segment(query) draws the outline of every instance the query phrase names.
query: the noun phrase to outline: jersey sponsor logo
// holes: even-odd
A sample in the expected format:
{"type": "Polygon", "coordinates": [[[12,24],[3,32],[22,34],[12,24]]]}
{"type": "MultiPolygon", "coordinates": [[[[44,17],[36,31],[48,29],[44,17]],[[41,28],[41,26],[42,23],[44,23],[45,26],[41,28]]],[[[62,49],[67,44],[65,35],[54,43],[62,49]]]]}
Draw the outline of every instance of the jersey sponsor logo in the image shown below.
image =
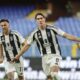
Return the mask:
{"type": "Polygon", "coordinates": [[[38,34],[38,38],[41,38],[41,34],[39,32],[38,34]]]}
{"type": "Polygon", "coordinates": [[[43,43],[44,47],[52,46],[51,45],[46,38],[44,41],[44,45],[43,43]]]}
{"type": "Polygon", "coordinates": [[[7,44],[6,50],[11,51],[13,50],[13,48],[9,43],[5,43],[7,44]]]}

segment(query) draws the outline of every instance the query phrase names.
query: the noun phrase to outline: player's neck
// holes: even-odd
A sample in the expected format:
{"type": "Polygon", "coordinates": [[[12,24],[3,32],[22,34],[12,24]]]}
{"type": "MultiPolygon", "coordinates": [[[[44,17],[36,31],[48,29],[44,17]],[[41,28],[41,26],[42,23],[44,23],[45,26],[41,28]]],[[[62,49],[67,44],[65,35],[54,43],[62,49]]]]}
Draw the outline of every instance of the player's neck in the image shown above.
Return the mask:
{"type": "Polygon", "coordinates": [[[43,25],[39,27],[40,30],[44,30],[46,28],[46,24],[43,25]]]}
{"type": "Polygon", "coordinates": [[[9,35],[10,30],[9,29],[5,31],[3,31],[4,36],[5,35],[9,35]]]}

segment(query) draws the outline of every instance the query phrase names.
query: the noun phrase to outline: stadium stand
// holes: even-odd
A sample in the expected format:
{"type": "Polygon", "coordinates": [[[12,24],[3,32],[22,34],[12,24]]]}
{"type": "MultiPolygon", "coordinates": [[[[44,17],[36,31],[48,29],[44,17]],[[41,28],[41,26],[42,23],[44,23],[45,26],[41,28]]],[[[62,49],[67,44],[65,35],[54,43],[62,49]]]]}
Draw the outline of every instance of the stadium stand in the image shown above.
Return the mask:
{"type": "MultiPolygon", "coordinates": [[[[76,36],[79,37],[80,36],[79,32],[80,32],[79,28],[80,26],[80,22],[79,24],[80,20],[80,19],[75,17],[63,17],[65,18],[60,18],[53,24],[60,28],[66,32],[76,36]]],[[[66,39],[59,37],[57,38],[59,38],[59,42],[61,47],[62,54],[64,57],[69,56],[71,56],[71,45],[75,42],[71,41],[70,41],[66,39]]]]}
{"type": "MultiPolygon", "coordinates": [[[[27,17],[29,14],[31,12],[35,9],[35,6],[31,5],[33,6],[14,6],[0,7],[0,18],[6,18],[10,20],[11,24],[11,29],[19,31],[24,37],[28,36],[30,32],[32,32],[33,29],[36,28],[37,24],[36,26],[36,23],[34,19],[29,19],[29,17],[27,17]]],[[[78,37],[80,36],[80,34],[77,34],[80,32],[79,29],[80,23],[80,19],[75,17],[62,17],[60,18],[53,23],[54,25],[60,28],[66,32],[74,35],[78,37]]],[[[60,37],[57,38],[59,38],[59,42],[61,47],[62,55],[63,57],[70,56],[71,56],[71,46],[73,42],[70,41],[60,37]]],[[[31,52],[34,47],[30,47],[32,48],[27,52],[30,54],[25,53],[27,54],[24,54],[24,56],[30,56],[34,53],[31,52]]],[[[40,55],[38,51],[38,50],[35,49],[34,52],[35,50],[34,54],[35,52],[35,56],[39,56],[40,58],[40,55]]],[[[32,12],[34,13],[35,14],[34,12],[39,12],[37,11],[32,12]]]]}

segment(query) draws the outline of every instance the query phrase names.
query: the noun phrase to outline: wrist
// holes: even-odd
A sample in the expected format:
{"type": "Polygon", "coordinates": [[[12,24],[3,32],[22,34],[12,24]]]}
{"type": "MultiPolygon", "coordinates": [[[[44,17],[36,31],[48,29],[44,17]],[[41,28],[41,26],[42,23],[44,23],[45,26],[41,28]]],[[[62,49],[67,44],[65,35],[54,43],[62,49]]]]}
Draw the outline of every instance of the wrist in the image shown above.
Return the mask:
{"type": "Polygon", "coordinates": [[[15,58],[17,61],[19,58],[17,54],[15,58]]]}

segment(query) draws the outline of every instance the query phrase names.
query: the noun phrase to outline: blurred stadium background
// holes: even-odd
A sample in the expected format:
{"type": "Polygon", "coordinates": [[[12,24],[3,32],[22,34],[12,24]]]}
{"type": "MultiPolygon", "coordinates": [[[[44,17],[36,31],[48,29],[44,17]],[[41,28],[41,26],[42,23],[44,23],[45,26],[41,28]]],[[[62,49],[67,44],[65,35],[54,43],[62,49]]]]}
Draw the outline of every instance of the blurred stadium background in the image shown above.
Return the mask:
{"type": "MultiPolygon", "coordinates": [[[[12,30],[16,30],[20,32],[24,37],[24,38],[28,38],[27,37],[30,33],[31,32],[37,27],[37,25],[34,19],[34,15],[38,12],[42,12],[46,16],[47,20],[47,22],[60,28],[66,32],[76,36],[79,37],[80,37],[80,0],[0,0],[0,19],[5,18],[9,19],[10,21],[10,25],[12,30]]],[[[64,38],[58,36],[58,38],[62,54],[63,59],[60,65],[60,69],[61,67],[59,74],[61,76],[62,80],[80,80],[80,48],[77,47],[76,43],[75,43],[72,41],[67,40],[64,38]]],[[[39,52],[35,44],[36,43],[33,43],[29,50],[23,55],[24,59],[24,75],[26,80],[45,80],[46,78],[46,77],[43,71],[42,72],[41,61],[41,57],[39,52]]],[[[5,71],[4,66],[3,64],[0,64],[0,79],[2,80],[5,75],[5,71]]],[[[1,33],[1,28],[0,31],[1,33]]]]}

